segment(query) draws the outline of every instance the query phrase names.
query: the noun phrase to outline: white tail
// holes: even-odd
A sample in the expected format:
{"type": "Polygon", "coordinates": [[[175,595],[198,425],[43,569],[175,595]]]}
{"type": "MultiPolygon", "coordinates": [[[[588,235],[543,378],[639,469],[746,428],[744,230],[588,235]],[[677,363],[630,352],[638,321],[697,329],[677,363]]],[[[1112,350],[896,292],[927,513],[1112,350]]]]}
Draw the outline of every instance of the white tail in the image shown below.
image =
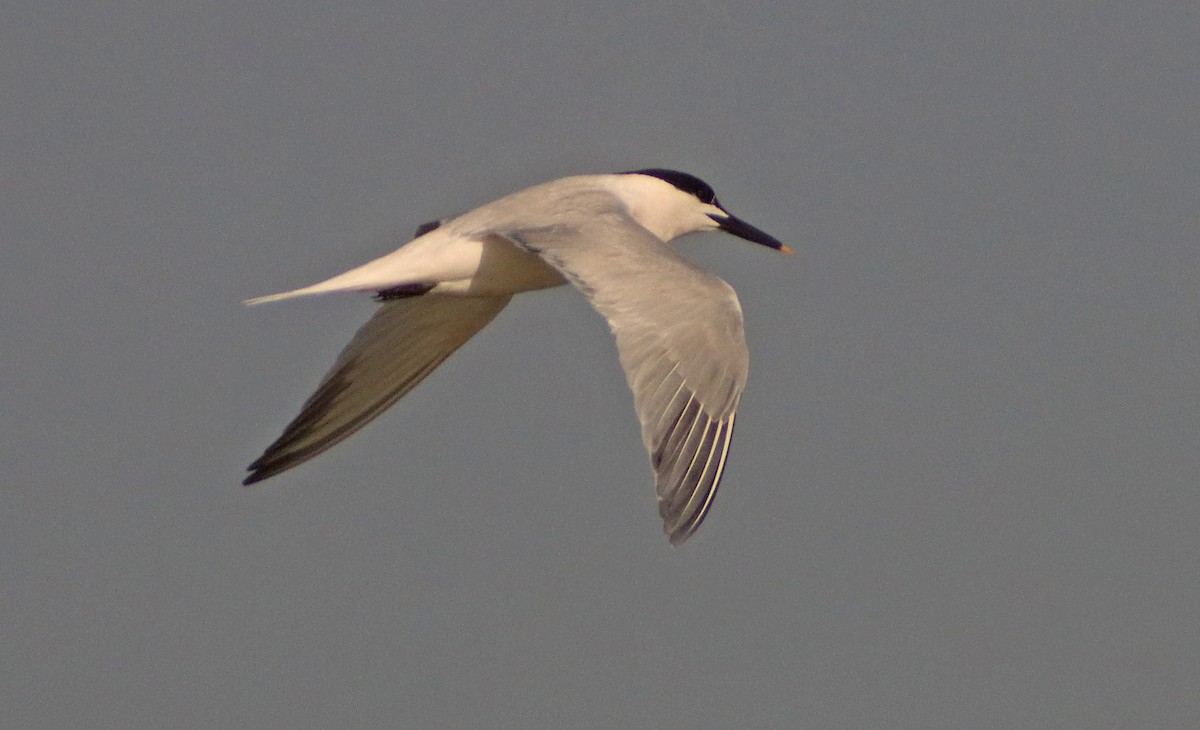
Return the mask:
{"type": "Polygon", "coordinates": [[[243,304],[251,306],[288,299],[314,295],[322,293],[328,290],[321,289],[319,284],[310,287],[264,296],[244,300],[243,304]]]}
{"type": "Polygon", "coordinates": [[[376,291],[407,282],[404,278],[393,273],[390,266],[399,252],[395,252],[391,255],[382,258],[314,285],[280,293],[244,300],[245,305],[254,305],[294,298],[333,292],[376,291]]]}
{"type": "Polygon", "coordinates": [[[443,228],[437,228],[395,251],[348,271],[313,285],[285,292],[245,300],[245,304],[254,305],[305,296],[334,292],[375,292],[406,284],[427,283],[468,279],[474,275],[480,264],[482,245],[479,241],[450,239],[443,228]]]}

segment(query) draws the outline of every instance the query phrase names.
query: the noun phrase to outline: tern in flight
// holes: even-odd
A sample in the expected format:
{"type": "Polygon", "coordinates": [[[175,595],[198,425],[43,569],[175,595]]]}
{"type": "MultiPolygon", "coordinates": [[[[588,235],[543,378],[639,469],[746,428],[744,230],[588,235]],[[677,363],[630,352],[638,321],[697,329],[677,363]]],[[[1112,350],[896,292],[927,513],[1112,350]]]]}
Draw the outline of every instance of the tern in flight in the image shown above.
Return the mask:
{"type": "Polygon", "coordinates": [[[247,485],[272,477],[316,456],[354,433],[400,399],[501,311],[515,293],[572,284],[608,322],[615,338],[654,475],[659,509],[670,543],[680,544],[696,530],[711,508],[728,457],[736,411],[749,372],[741,306],[731,285],[689,263],[666,243],[688,233],[719,230],[785,253],[792,251],[778,240],[727,212],[709,184],[689,174],[665,169],[645,169],[631,172],[567,177],[521,190],[458,216],[420,226],[415,239],[387,255],[312,286],[247,301],[252,304],[332,292],[369,292],[382,304],[348,344],[295,419],[248,469],[247,485]]]}

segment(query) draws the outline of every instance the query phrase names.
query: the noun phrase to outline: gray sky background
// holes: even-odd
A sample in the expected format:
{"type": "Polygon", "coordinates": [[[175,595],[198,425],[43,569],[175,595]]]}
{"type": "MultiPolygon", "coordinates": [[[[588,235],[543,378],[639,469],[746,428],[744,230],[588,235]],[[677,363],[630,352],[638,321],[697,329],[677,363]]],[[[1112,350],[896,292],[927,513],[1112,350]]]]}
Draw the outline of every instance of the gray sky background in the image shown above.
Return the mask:
{"type": "Polygon", "coordinates": [[[1200,727],[1200,365],[1200,13],[1189,3],[993,2],[939,3],[192,3],[18,3],[0,23],[0,554],[0,706],[10,727],[581,727],[1059,728],[1200,727]],[[282,429],[373,305],[366,297],[334,297],[249,309],[240,300],[311,283],[391,250],[419,224],[551,177],[650,166],[682,168],[713,183],[726,206],[799,250],[793,258],[715,234],[681,242],[687,256],[735,285],[747,315],[752,371],[723,488],[705,526],[680,550],[665,542],[629,396],[604,322],[569,288],[526,295],[385,417],[316,461],[247,491],[242,470],[282,429]]]}

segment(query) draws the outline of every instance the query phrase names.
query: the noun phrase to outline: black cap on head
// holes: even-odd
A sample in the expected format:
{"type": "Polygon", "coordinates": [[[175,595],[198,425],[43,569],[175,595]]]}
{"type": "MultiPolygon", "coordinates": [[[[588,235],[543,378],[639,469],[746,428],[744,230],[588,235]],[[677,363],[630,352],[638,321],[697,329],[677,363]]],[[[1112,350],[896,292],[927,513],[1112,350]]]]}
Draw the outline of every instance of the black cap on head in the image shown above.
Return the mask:
{"type": "Polygon", "coordinates": [[[713,189],[709,184],[690,174],[673,170],[653,168],[631,171],[620,174],[641,174],[661,179],[682,191],[691,194],[703,203],[715,206],[724,212],[723,216],[709,213],[708,217],[714,221],[719,229],[738,237],[789,254],[793,253],[792,249],[765,232],[730,214],[718,202],[713,189]]]}
{"type": "Polygon", "coordinates": [[[716,198],[713,188],[707,182],[687,173],[666,169],[652,168],[625,172],[621,174],[641,174],[661,179],[682,191],[691,194],[704,203],[720,206],[716,198]]]}

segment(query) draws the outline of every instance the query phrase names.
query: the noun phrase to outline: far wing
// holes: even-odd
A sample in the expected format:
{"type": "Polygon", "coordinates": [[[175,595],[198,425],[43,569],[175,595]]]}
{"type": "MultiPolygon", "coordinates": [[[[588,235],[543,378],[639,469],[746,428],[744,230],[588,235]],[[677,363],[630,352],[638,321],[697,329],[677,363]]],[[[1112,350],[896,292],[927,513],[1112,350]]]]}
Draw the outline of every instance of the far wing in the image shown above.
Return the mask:
{"type": "Polygon", "coordinates": [[[693,266],[616,206],[599,197],[580,200],[572,220],[540,228],[495,233],[536,254],[563,274],[610,323],[642,427],[643,440],[656,476],[656,490],[664,529],[673,545],[686,540],[705,518],[719,485],[730,446],[736,410],[749,368],[741,308],[733,289],[726,282],[693,266]]]}
{"type": "Polygon", "coordinates": [[[509,297],[416,296],[386,301],[351,340],[297,416],[274,443],[247,468],[252,472],[243,483],[250,485],[298,465],[347,438],[401,398],[492,319],[509,302],[509,297]]]}

